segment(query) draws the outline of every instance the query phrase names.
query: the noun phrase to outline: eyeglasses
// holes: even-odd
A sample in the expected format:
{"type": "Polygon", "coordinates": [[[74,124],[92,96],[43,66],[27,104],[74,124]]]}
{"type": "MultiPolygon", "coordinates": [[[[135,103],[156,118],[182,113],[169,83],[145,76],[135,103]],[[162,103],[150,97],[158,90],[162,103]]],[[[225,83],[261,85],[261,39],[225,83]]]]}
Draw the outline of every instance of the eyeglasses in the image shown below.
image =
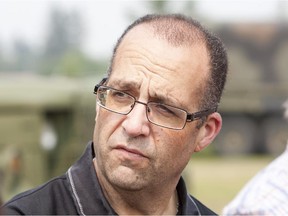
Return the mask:
{"type": "Polygon", "coordinates": [[[137,103],[141,104],[146,106],[146,114],[148,121],[154,124],[162,127],[176,130],[180,130],[184,128],[187,122],[191,122],[195,120],[201,119],[203,117],[213,113],[217,111],[217,106],[213,108],[204,110],[197,112],[193,113],[189,113],[183,109],[168,105],[151,101],[146,103],[139,101],[137,101],[135,97],[127,93],[101,84],[106,81],[102,81],[100,84],[96,85],[94,89],[94,93],[97,97],[97,104],[103,108],[109,111],[119,114],[124,115],[128,115],[132,110],[137,103]]]}

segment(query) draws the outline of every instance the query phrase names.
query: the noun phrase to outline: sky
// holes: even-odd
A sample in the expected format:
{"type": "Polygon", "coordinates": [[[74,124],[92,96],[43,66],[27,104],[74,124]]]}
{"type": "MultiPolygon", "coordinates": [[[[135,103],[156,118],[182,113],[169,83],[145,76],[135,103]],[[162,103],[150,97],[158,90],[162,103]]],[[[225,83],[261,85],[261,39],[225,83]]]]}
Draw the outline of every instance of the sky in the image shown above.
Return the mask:
{"type": "MultiPolygon", "coordinates": [[[[11,42],[17,38],[22,38],[28,42],[40,46],[45,38],[46,31],[45,27],[48,22],[48,17],[51,7],[56,6],[66,11],[77,10],[82,16],[84,23],[85,36],[83,46],[83,50],[89,55],[96,57],[108,57],[117,39],[125,28],[130,22],[128,18],[129,13],[140,16],[150,12],[146,2],[140,1],[107,0],[103,1],[95,0],[0,0],[0,42],[1,46],[6,48],[11,42]]],[[[279,6],[279,1],[275,0],[245,0],[239,1],[229,0],[203,0],[197,1],[196,10],[197,14],[206,17],[214,22],[260,22],[264,22],[277,19],[279,15],[279,8],[281,8],[288,13],[288,1],[280,1],[280,7],[279,6]]],[[[179,12],[179,7],[184,1],[177,1],[172,4],[171,12],[179,12]]]]}

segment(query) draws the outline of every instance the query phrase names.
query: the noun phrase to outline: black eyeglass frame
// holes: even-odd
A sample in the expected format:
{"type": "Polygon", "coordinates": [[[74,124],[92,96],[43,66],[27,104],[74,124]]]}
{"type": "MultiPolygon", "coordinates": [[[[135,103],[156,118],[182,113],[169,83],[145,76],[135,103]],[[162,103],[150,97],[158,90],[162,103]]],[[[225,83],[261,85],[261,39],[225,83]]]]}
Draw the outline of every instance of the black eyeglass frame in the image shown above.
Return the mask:
{"type": "MultiPolygon", "coordinates": [[[[183,111],[186,112],[186,119],[185,123],[182,128],[176,128],[168,127],[157,124],[156,124],[148,119],[149,121],[150,122],[161,127],[177,130],[181,130],[185,127],[187,122],[191,122],[197,120],[198,120],[211,114],[215,112],[217,112],[218,106],[216,105],[215,107],[207,109],[192,113],[190,113],[184,109],[177,107],[169,105],[167,106],[170,106],[183,111]]],[[[111,89],[116,90],[121,92],[121,90],[115,89],[111,87],[104,85],[108,78],[104,78],[98,83],[100,84],[95,85],[93,94],[97,94],[98,88],[102,86],[111,89]]],[[[136,101],[133,103],[139,103],[143,105],[147,106],[147,103],[142,102],[137,100],[136,99],[133,95],[127,94],[129,93],[123,92],[126,94],[132,97],[136,101]]],[[[131,112],[133,108],[127,113],[122,115],[127,115],[131,112]]],[[[166,105],[167,104],[164,104],[162,105],[166,105]]],[[[108,110],[110,111],[109,108],[108,110]]],[[[117,111],[116,113],[118,113],[117,111]]],[[[120,112],[119,114],[121,114],[120,112]]]]}

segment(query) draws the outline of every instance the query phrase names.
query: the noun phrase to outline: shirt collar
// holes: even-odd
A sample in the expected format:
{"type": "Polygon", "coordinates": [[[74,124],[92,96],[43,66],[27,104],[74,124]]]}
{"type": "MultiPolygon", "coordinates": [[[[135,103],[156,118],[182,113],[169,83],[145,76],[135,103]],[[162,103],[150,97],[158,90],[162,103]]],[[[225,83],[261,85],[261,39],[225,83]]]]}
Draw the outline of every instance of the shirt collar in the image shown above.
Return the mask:
{"type": "MultiPolygon", "coordinates": [[[[78,161],[73,165],[69,169],[66,174],[69,180],[70,189],[76,206],[79,214],[84,215],[98,214],[105,215],[115,215],[117,214],[110,205],[106,199],[104,195],[98,180],[94,167],[93,163],[94,153],[93,143],[89,142],[84,153],[78,161]]],[[[177,189],[179,201],[178,215],[199,215],[199,210],[194,200],[187,192],[186,188],[185,183],[182,176],[177,186],[177,189]]]]}

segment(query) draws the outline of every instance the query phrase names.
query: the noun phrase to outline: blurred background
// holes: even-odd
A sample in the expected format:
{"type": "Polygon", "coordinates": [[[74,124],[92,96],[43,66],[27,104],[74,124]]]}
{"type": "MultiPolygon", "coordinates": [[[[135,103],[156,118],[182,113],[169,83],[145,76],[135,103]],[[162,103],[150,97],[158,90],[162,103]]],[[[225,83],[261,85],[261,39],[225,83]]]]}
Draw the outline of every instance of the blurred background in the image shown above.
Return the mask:
{"type": "Polygon", "coordinates": [[[40,184],[54,176],[61,174],[81,155],[87,142],[92,139],[95,113],[95,98],[92,92],[95,85],[106,72],[113,46],[124,29],[135,19],[148,13],[183,13],[197,19],[222,38],[227,47],[230,64],[228,82],[219,110],[223,117],[223,129],[213,144],[200,154],[193,155],[189,164],[183,175],[187,179],[189,191],[207,205],[219,213],[253,175],[284,150],[288,135],[288,123],[283,118],[283,103],[288,97],[288,1],[218,1],[144,1],[40,0],[0,0],[0,199],[6,201],[17,193],[40,184]]]}

